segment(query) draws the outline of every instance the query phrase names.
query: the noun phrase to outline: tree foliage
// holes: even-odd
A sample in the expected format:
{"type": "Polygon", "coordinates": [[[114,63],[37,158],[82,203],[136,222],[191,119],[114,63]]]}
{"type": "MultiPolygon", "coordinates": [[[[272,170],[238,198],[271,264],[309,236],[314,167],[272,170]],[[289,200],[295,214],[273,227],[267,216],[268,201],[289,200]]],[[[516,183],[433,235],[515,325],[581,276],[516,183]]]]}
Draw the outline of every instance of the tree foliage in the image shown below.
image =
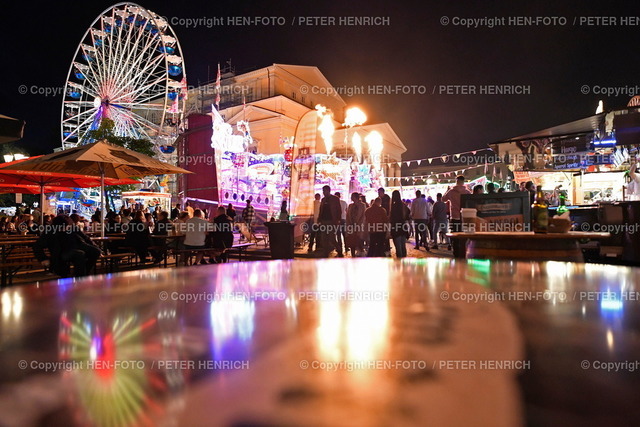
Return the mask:
{"type": "Polygon", "coordinates": [[[88,132],[88,138],[95,140],[106,140],[111,143],[155,158],[155,152],[153,143],[149,140],[144,138],[137,138],[118,136],[114,134],[115,124],[112,119],[105,118],[101,120],[100,126],[96,129],[88,132]]]}
{"type": "MultiPolygon", "coordinates": [[[[87,133],[89,138],[96,141],[105,140],[111,143],[151,157],[155,157],[154,145],[150,140],[142,138],[137,138],[118,136],[114,134],[115,126],[113,120],[107,118],[103,118],[98,128],[87,133]]],[[[131,191],[135,190],[135,185],[120,185],[116,186],[109,186],[105,187],[107,198],[107,204],[111,204],[112,209],[114,207],[112,197],[109,197],[125,191],[131,191]]]]}

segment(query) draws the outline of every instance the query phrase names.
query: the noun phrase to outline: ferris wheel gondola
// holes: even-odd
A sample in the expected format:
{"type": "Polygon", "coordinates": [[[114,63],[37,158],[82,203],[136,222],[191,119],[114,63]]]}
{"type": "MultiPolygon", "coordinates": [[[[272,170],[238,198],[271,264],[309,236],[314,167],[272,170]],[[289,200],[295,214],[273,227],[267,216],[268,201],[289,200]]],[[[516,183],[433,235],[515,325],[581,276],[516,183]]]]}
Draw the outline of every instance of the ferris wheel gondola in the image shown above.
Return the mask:
{"type": "Polygon", "coordinates": [[[93,21],[80,42],[70,66],[65,88],[61,116],[62,146],[66,148],[91,142],[88,132],[98,128],[105,117],[114,121],[116,135],[125,137],[150,139],[158,147],[176,139],[182,120],[186,96],[186,73],[180,45],[171,28],[164,18],[134,3],[119,3],[107,9],[93,21]]]}

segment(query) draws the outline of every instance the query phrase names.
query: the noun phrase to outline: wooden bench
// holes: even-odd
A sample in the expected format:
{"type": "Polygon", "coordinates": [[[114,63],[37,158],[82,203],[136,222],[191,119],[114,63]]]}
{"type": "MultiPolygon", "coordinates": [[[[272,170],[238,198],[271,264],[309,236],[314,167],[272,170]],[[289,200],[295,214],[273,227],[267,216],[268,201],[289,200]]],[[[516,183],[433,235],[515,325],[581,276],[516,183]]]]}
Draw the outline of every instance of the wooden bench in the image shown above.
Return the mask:
{"type": "Polygon", "coordinates": [[[41,264],[36,259],[32,248],[30,244],[17,243],[7,247],[3,247],[2,256],[0,263],[1,276],[0,280],[0,284],[2,287],[13,284],[13,278],[20,270],[37,266],[42,268],[41,264]]]}
{"type": "Polygon", "coordinates": [[[172,248],[165,244],[166,245],[153,245],[148,247],[148,250],[150,253],[155,252],[161,254],[163,259],[162,263],[163,262],[165,269],[168,265],[168,259],[171,252],[170,251],[172,248]]]}
{"type": "Polygon", "coordinates": [[[246,243],[240,243],[234,244],[231,248],[227,249],[227,252],[231,254],[232,253],[237,254],[238,261],[241,262],[243,258],[242,256],[244,253],[245,255],[248,248],[255,245],[255,243],[251,243],[250,242],[246,243]]]}
{"type": "Polygon", "coordinates": [[[117,268],[122,260],[127,259],[131,265],[136,256],[136,254],[132,252],[124,252],[120,253],[104,254],[98,258],[98,262],[102,262],[105,272],[112,273],[117,270],[117,268]]]}
{"type": "Polygon", "coordinates": [[[186,266],[187,265],[192,265],[191,258],[197,254],[201,253],[205,256],[211,256],[209,257],[219,256],[226,251],[225,250],[212,248],[204,248],[200,249],[173,249],[172,252],[175,258],[175,265],[177,266],[181,264],[186,266]],[[181,263],[180,258],[184,259],[181,263]]]}
{"type": "Polygon", "coordinates": [[[33,267],[43,268],[40,262],[33,257],[30,259],[11,259],[7,260],[0,265],[1,272],[2,276],[2,286],[9,286],[13,284],[13,279],[16,274],[21,270],[26,268],[33,269],[33,267]]]}

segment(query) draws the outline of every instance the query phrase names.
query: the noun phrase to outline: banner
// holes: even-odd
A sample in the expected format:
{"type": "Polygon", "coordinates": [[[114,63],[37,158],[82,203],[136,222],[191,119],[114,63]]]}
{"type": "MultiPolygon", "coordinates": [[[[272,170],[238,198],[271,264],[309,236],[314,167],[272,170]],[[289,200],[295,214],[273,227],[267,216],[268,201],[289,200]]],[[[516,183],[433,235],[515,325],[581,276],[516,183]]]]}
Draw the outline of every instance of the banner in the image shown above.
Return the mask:
{"type": "Polygon", "coordinates": [[[313,110],[306,113],[300,120],[296,129],[294,141],[294,146],[291,175],[290,202],[290,210],[291,214],[297,217],[311,217],[313,214],[313,205],[315,186],[315,150],[318,131],[318,116],[316,111],[313,110]]]}

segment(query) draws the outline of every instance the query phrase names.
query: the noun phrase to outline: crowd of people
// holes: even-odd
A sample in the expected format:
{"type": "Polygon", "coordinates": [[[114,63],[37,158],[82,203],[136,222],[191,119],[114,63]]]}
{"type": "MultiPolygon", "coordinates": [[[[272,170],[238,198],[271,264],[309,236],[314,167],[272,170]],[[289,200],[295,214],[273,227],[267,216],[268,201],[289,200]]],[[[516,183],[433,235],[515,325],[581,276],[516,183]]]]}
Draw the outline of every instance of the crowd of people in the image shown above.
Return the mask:
{"type": "MultiPolygon", "coordinates": [[[[99,209],[88,220],[77,214],[42,215],[40,210],[18,212],[14,217],[0,217],[0,232],[39,235],[33,250],[37,259],[63,277],[68,276],[72,264],[75,276],[88,275],[93,269],[102,252],[85,233],[100,231],[102,226],[108,234],[123,234],[126,239],[109,242],[102,247],[113,253],[133,250],[142,263],[161,264],[167,252],[167,235],[173,232],[185,235],[183,240],[174,242],[178,249],[194,250],[197,264],[227,262],[225,250],[233,246],[236,222],[245,223],[241,235],[252,234],[257,214],[249,198],[239,215],[232,204],[215,208],[211,213],[205,209],[194,208],[187,202],[183,208],[177,203],[168,213],[158,206],[151,208],[142,206],[124,207],[117,212],[109,210],[104,217],[99,209]],[[208,248],[222,250],[206,259],[208,248]]],[[[397,258],[406,257],[408,240],[412,237],[415,249],[429,252],[442,246],[455,251],[446,234],[450,231],[461,231],[461,196],[465,194],[499,193],[503,191],[490,182],[486,187],[476,186],[469,192],[463,176],[457,176],[456,184],[443,193],[437,193],[434,199],[417,189],[414,200],[403,200],[399,191],[395,189],[389,196],[383,188],[378,189],[378,197],[368,202],[364,195],[355,192],[350,195],[348,203],[339,192],[332,194],[330,186],[324,186],[321,194],[315,194],[313,205],[313,216],[307,225],[309,236],[308,251],[320,257],[329,257],[334,250],[339,258],[349,254],[353,257],[382,257],[391,255],[391,241],[397,258]]],[[[279,213],[270,220],[288,221],[290,217],[286,201],[282,201],[279,213]]],[[[535,197],[535,185],[528,181],[520,189],[535,197]]]]}
{"type": "Polygon", "coordinates": [[[313,201],[314,213],[307,227],[309,231],[309,241],[308,252],[315,253],[319,256],[326,257],[334,250],[339,258],[350,252],[352,257],[368,256],[373,257],[390,256],[391,246],[390,241],[393,241],[396,257],[401,258],[408,256],[406,246],[409,238],[415,237],[415,249],[424,248],[427,252],[442,245],[450,246],[446,236],[449,220],[449,205],[445,203],[448,199],[459,206],[459,195],[438,193],[435,200],[417,191],[415,200],[403,200],[399,191],[395,190],[389,196],[382,187],[378,191],[378,197],[368,203],[364,195],[355,192],[350,195],[351,204],[343,200],[340,193],[331,194],[330,186],[324,186],[322,195],[316,193],[313,201]]]}
{"type": "MultiPolygon", "coordinates": [[[[399,190],[394,190],[389,196],[382,187],[378,189],[378,197],[368,202],[363,194],[351,193],[350,204],[343,200],[340,193],[331,194],[330,186],[323,187],[323,194],[316,194],[313,202],[314,210],[313,217],[308,224],[309,236],[308,251],[324,258],[334,251],[339,258],[350,252],[352,257],[365,256],[373,257],[390,256],[392,240],[397,258],[407,257],[407,245],[410,238],[414,239],[414,249],[429,251],[445,246],[449,250],[455,249],[447,236],[448,231],[461,231],[461,196],[465,194],[493,194],[505,192],[503,188],[498,188],[494,183],[488,183],[486,187],[478,184],[470,191],[465,184],[465,179],[462,175],[457,177],[455,185],[450,187],[444,194],[438,192],[434,199],[417,189],[414,199],[402,199],[399,190]]],[[[529,187],[526,191],[532,191],[529,187]]]]}
{"type": "MultiPolygon", "coordinates": [[[[414,239],[414,249],[429,251],[445,246],[449,250],[453,250],[454,256],[464,253],[464,249],[447,237],[448,232],[462,232],[461,203],[462,194],[495,194],[502,193],[506,190],[493,183],[472,186],[471,191],[465,183],[465,177],[461,175],[456,178],[456,183],[443,194],[437,192],[435,200],[418,189],[415,193],[415,198],[402,200],[400,192],[395,189],[389,197],[384,188],[378,188],[378,197],[368,202],[364,195],[352,192],[349,205],[344,201],[339,193],[332,194],[329,186],[323,187],[323,194],[315,194],[313,216],[307,227],[309,231],[309,242],[308,251],[325,258],[335,250],[338,257],[342,257],[351,250],[351,256],[390,256],[391,240],[394,244],[396,257],[401,258],[408,256],[406,247],[410,238],[414,239]]],[[[532,203],[536,196],[536,185],[531,181],[520,183],[516,191],[527,192],[532,203]]],[[[566,198],[566,191],[559,185],[549,196],[549,203],[556,206],[562,197],[566,198]]]]}

